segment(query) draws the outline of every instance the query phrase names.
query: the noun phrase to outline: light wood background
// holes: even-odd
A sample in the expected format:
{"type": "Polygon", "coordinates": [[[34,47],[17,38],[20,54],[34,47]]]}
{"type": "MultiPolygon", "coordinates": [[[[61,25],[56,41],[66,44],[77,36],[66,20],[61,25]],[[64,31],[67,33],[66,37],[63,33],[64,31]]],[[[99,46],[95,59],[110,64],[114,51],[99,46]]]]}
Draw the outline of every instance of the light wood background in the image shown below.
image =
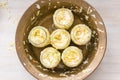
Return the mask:
{"type": "MultiPolygon", "coordinates": [[[[23,67],[20,62],[16,54],[16,52],[14,44],[15,37],[15,33],[17,26],[18,22],[25,11],[30,5],[36,1],[37,0],[0,0],[0,80],[37,80],[29,74],[23,67]]],[[[102,17],[104,21],[106,26],[108,39],[106,54],[102,62],[95,72],[92,74],[87,78],[84,80],[120,80],[120,41],[120,0],[85,0],[88,2],[93,6],[95,7],[102,17]]]]}

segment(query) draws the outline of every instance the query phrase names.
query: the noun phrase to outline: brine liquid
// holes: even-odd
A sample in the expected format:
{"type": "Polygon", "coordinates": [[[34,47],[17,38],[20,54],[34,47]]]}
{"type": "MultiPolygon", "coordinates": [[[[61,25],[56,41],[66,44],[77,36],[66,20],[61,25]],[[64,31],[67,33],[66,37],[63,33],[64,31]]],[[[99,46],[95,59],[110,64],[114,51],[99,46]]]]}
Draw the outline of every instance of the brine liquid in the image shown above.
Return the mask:
{"type": "MultiPolygon", "coordinates": [[[[63,7],[67,8],[71,10],[72,10],[73,13],[75,18],[74,21],[73,25],[72,26],[68,31],[70,32],[73,27],[74,26],[81,23],[81,24],[85,24],[89,26],[92,31],[92,37],[90,42],[83,46],[79,46],[75,44],[71,41],[70,46],[76,46],[81,49],[82,49],[84,58],[82,63],[78,66],[74,68],[70,68],[64,65],[62,61],[60,63],[56,68],[52,69],[46,69],[40,62],[40,52],[46,47],[42,48],[37,48],[31,45],[28,41],[27,37],[26,37],[23,39],[27,42],[26,43],[24,46],[26,50],[27,48],[28,52],[29,53],[26,53],[29,59],[34,66],[40,71],[44,74],[49,75],[54,77],[69,76],[72,74],[76,74],[81,71],[88,66],[92,59],[93,59],[94,55],[95,54],[97,49],[98,37],[95,24],[93,22],[91,18],[88,13],[84,11],[84,8],[83,10],[79,4],[79,6],[69,3],[59,2],[59,4],[53,3],[49,3],[44,6],[41,7],[39,11],[39,9],[32,13],[32,14],[29,21],[28,22],[27,26],[29,27],[28,31],[26,27],[26,34],[27,32],[26,36],[28,36],[29,33],[32,28],[39,25],[46,27],[50,32],[51,33],[57,28],[54,26],[53,19],[53,15],[55,11],[56,10],[63,7]]],[[[64,51],[62,50],[58,50],[62,53],[64,51]]],[[[45,47],[51,46],[52,45],[49,45],[45,47]]]]}

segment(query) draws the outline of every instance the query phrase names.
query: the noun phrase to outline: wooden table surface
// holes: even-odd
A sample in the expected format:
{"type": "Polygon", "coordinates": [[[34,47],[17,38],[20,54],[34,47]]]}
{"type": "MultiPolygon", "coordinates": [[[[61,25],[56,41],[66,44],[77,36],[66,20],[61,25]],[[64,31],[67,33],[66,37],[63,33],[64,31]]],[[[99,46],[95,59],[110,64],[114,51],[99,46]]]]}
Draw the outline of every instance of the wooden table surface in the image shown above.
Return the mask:
{"type": "MultiPolygon", "coordinates": [[[[36,1],[37,0],[0,0],[0,80],[37,80],[29,74],[24,68],[21,64],[17,56],[15,48],[15,42],[14,44],[15,38],[15,32],[19,21],[21,17],[25,11],[30,5],[36,1]]],[[[107,32],[107,36],[108,40],[107,41],[107,47],[106,54],[102,62],[95,72],[92,74],[87,78],[84,80],[120,80],[120,44],[119,46],[120,42],[120,0],[85,0],[88,2],[93,6],[95,7],[102,17],[106,26],[107,32]]]]}

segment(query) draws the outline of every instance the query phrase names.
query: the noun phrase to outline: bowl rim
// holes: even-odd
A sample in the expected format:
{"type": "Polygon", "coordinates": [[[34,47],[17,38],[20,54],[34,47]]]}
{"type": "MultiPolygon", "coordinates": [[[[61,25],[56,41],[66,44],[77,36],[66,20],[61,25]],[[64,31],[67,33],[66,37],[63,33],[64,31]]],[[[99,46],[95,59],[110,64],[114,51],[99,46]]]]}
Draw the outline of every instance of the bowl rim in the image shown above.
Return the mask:
{"type": "MultiPolygon", "coordinates": [[[[98,32],[99,36],[100,34],[99,39],[98,49],[99,48],[97,51],[95,56],[92,61],[85,70],[86,70],[86,72],[80,73],[79,73],[76,75],[72,77],[67,77],[67,80],[72,79],[70,78],[75,78],[76,76],[76,79],[80,79],[80,80],[84,79],[88,76],[95,71],[100,64],[105,54],[106,49],[107,45],[107,33],[105,27],[105,25],[101,17],[97,11],[88,3],[86,1],[80,0],[76,0],[81,3],[82,3],[83,6],[88,6],[92,8],[97,16],[97,17],[101,23],[97,24],[97,27],[101,29],[102,31],[103,29],[103,32],[101,31],[98,32]]],[[[25,55],[20,54],[22,53],[26,53],[23,51],[22,52],[23,48],[23,47],[21,43],[20,42],[20,38],[21,38],[18,34],[22,31],[18,30],[22,27],[20,25],[25,21],[24,18],[27,18],[26,14],[31,14],[28,12],[32,9],[30,8],[33,8],[35,4],[40,3],[41,0],[39,0],[37,1],[30,6],[25,12],[22,17],[18,25],[16,32],[15,38],[15,42],[17,54],[20,60],[20,61],[27,71],[33,76],[38,79],[43,80],[43,79],[46,80],[51,80],[49,79],[53,80],[57,80],[59,78],[55,78],[51,79],[51,77],[41,76],[39,75],[40,73],[30,62],[25,55]]],[[[60,80],[65,79],[66,78],[62,78],[62,79],[60,77],[60,80]]],[[[58,0],[61,1],[66,1],[64,0],[58,0]]],[[[52,0],[55,1],[57,0],[52,0]]],[[[72,1],[74,0],[69,0],[72,1]]]]}

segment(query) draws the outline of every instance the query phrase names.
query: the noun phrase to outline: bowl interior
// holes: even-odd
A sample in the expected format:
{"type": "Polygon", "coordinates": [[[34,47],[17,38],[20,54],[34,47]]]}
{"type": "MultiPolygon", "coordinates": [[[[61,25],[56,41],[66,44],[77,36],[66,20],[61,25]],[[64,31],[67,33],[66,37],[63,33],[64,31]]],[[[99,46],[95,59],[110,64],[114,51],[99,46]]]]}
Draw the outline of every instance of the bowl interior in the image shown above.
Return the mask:
{"type": "MultiPolygon", "coordinates": [[[[21,61],[24,65],[27,70],[37,78],[40,79],[45,76],[47,75],[48,76],[56,78],[68,77],[72,77],[74,75],[78,75],[79,73],[83,74],[87,73],[84,71],[89,67],[95,58],[98,52],[98,50],[100,47],[101,35],[104,36],[105,36],[105,32],[104,26],[102,21],[100,17],[93,7],[92,7],[85,2],[80,0],[81,1],[77,0],[79,2],[77,2],[73,0],[67,1],[63,0],[55,1],[57,0],[42,1],[40,0],[33,4],[26,12],[23,16],[18,26],[18,28],[16,34],[16,44],[18,55],[21,61]],[[70,32],[73,27],[78,24],[85,24],[89,26],[92,31],[92,37],[90,42],[83,46],[80,46],[76,45],[71,41],[70,45],[75,46],[76,46],[84,51],[83,52],[84,58],[82,63],[78,66],[74,68],[69,68],[65,66],[62,62],[61,60],[60,64],[54,69],[46,69],[40,62],[40,52],[46,47],[41,48],[37,48],[31,45],[28,41],[28,35],[31,29],[36,26],[40,25],[46,27],[49,31],[51,34],[56,28],[53,22],[53,15],[55,11],[56,10],[63,7],[69,9],[73,12],[75,19],[75,20],[72,26],[68,31],[70,32]],[[103,30],[101,30],[100,26],[103,26],[103,30]],[[40,9],[38,8],[40,5],[40,9]],[[100,33],[103,31],[104,33],[100,33]]],[[[101,53],[104,54],[105,46],[105,39],[102,46],[101,46],[103,49],[101,53]]],[[[99,64],[101,60],[103,56],[104,55],[101,55],[101,59],[98,62],[99,64]]],[[[64,50],[58,50],[61,52],[64,50]]],[[[95,69],[97,65],[93,67],[95,69]]],[[[50,45],[49,45],[45,47],[52,46],[50,45]]],[[[79,78],[82,79],[82,78],[83,77],[79,78]]],[[[91,71],[93,71],[92,69],[91,71]]]]}

